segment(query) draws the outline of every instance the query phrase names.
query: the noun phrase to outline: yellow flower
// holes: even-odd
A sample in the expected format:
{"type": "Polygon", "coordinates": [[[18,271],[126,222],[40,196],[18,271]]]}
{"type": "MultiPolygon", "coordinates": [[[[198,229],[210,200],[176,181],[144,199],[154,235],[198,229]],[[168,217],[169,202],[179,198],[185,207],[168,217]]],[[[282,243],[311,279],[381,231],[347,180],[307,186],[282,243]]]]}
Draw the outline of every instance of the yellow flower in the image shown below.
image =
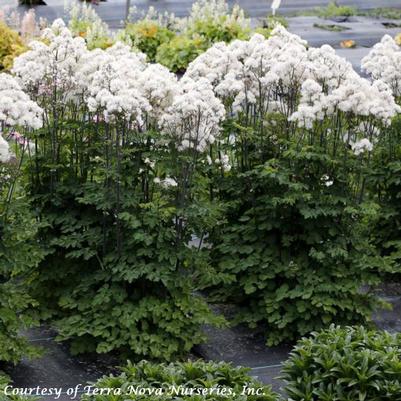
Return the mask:
{"type": "Polygon", "coordinates": [[[353,40],[345,40],[340,43],[340,44],[342,48],[352,48],[356,47],[356,42],[353,40]]]}

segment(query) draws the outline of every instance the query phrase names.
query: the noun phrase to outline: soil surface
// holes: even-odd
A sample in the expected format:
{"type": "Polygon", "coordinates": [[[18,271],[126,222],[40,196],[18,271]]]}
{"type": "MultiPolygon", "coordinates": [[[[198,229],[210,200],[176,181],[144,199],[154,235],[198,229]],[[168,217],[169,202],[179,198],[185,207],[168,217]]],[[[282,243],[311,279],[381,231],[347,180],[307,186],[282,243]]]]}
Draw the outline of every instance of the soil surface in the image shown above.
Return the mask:
{"type": "MultiPolygon", "coordinates": [[[[68,388],[74,388],[79,384],[84,385],[89,382],[93,382],[104,375],[116,372],[117,359],[109,356],[102,357],[96,356],[75,357],[71,356],[66,345],[55,342],[56,333],[45,327],[28,331],[26,335],[31,342],[43,348],[44,352],[42,357],[31,361],[25,360],[16,366],[8,368],[7,372],[13,380],[14,387],[33,388],[38,386],[42,388],[61,387],[64,391],[59,401],[67,401],[71,399],[66,393],[68,388]]],[[[291,344],[274,347],[266,347],[262,330],[258,332],[242,326],[232,328],[218,329],[211,327],[205,327],[204,330],[208,338],[208,343],[197,346],[194,350],[196,355],[207,360],[224,361],[231,362],[237,366],[245,366],[251,368],[250,374],[267,384],[271,384],[276,391],[281,391],[283,384],[279,379],[281,363],[286,360],[291,349],[291,344]]],[[[391,332],[401,332],[401,295],[396,295],[401,289],[400,284],[388,284],[381,287],[378,292],[383,300],[392,306],[392,309],[382,309],[374,314],[373,319],[378,328],[387,330],[391,332]]],[[[214,307],[215,312],[227,315],[225,307],[214,307]]],[[[56,400],[55,396],[47,396],[38,399],[45,401],[56,400]]]]}

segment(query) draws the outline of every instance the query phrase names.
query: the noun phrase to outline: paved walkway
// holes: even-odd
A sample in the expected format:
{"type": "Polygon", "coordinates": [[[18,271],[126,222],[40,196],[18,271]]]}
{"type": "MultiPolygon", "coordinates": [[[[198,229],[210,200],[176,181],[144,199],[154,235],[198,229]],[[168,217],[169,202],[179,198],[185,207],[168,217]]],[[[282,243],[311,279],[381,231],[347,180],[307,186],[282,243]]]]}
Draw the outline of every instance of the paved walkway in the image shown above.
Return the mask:
{"type": "MultiPolygon", "coordinates": [[[[139,10],[146,11],[150,5],[163,12],[166,11],[180,17],[188,15],[190,9],[193,1],[189,0],[109,0],[99,4],[96,9],[103,20],[107,22],[113,29],[121,26],[121,22],[126,18],[127,2],[139,10]]],[[[262,18],[271,12],[271,0],[228,0],[229,5],[238,4],[253,18],[262,18]]],[[[308,9],[312,9],[319,6],[326,6],[329,0],[282,0],[280,11],[281,14],[288,14],[308,9]]],[[[345,5],[351,5],[363,10],[381,7],[394,7],[401,8],[401,0],[341,0],[338,4],[345,5]]],[[[73,0],[45,0],[48,6],[36,6],[37,14],[51,20],[60,17],[64,16],[64,4],[73,0]]],[[[0,0],[0,7],[12,6],[16,4],[16,0],[0,0]]]]}

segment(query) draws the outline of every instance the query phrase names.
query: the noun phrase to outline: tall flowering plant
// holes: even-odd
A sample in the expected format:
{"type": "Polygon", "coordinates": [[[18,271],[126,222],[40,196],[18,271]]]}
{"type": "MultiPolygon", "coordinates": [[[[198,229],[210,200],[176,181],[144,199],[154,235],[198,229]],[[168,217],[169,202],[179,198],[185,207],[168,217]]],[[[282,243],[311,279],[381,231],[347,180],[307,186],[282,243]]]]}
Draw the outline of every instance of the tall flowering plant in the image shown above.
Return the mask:
{"type": "Polygon", "coordinates": [[[46,41],[33,43],[29,51],[16,60],[13,71],[21,80],[24,87],[44,110],[44,127],[30,135],[36,149],[27,166],[30,178],[28,188],[44,227],[40,232],[42,242],[48,245],[48,255],[32,281],[34,292],[41,302],[44,316],[52,315],[62,339],[71,339],[74,352],[92,351],[105,352],[116,350],[144,357],[167,359],[186,352],[203,338],[199,326],[214,319],[205,302],[193,294],[195,277],[204,263],[196,248],[187,246],[193,231],[194,217],[185,213],[185,208],[195,195],[191,180],[197,169],[197,153],[202,153],[217,130],[217,125],[225,113],[208,82],[201,84],[179,81],[163,66],[146,64],[144,54],[132,52],[128,46],[118,43],[106,50],[88,50],[82,38],[75,38],[59,19],[44,33],[46,41]]]}
{"type": "Polygon", "coordinates": [[[24,93],[16,80],[7,74],[0,74],[0,223],[0,308],[2,312],[0,318],[0,361],[4,361],[16,363],[23,357],[36,355],[35,351],[20,334],[20,330],[28,327],[36,322],[30,309],[35,305],[26,288],[26,283],[33,270],[40,261],[43,255],[36,238],[37,226],[29,209],[29,203],[25,196],[20,184],[21,168],[25,155],[31,151],[30,142],[16,130],[23,131],[41,127],[41,109],[24,93]]]}
{"type": "MultiPolygon", "coordinates": [[[[399,113],[393,120],[392,126],[381,132],[376,141],[377,150],[373,156],[371,171],[367,185],[380,207],[378,217],[372,222],[370,233],[375,243],[383,256],[388,257],[392,260],[392,271],[398,274],[401,257],[401,239],[399,226],[401,213],[400,204],[401,189],[399,178],[401,167],[400,159],[401,155],[401,118],[399,113]]],[[[376,85],[387,84],[397,102],[401,107],[401,76],[399,67],[401,60],[401,48],[391,36],[385,35],[380,42],[376,44],[370,52],[362,61],[362,68],[372,78],[376,85]]]]}
{"type": "Polygon", "coordinates": [[[362,232],[362,224],[374,209],[366,201],[368,172],[372,162],[372,153],[380,137],[400,110],[388,85],[383,80],[372,83],[356,74],[349,63],[337,56],[331,47],[308,48],[305,41],[277,26],[268,40],[257,34],[248,41],[235,41],[228,45],[216,44],[189,66],[187,73],[192,79],[208,79],[217,95],[226,106],[227,119],[222,140],[211,149],[210,159],[220,161],[222,153],[229,161],[232,171],[214,175],[211,193],[226,203],[226,223],[215,228],[211,234],[213,245],[212,255],[217,271],[214,279],[221,284],[210,291],[213,297],[236,303],[239,307],[238,320],[266,328],[268,344],[295,338],[312,330],[318,329],[333,321],[344,323],[367,319],[376,302],[370,293],[361,294],[361,285],[377,283],[380,272],[386,268],[386,260],[379,257],[362,232]]]}

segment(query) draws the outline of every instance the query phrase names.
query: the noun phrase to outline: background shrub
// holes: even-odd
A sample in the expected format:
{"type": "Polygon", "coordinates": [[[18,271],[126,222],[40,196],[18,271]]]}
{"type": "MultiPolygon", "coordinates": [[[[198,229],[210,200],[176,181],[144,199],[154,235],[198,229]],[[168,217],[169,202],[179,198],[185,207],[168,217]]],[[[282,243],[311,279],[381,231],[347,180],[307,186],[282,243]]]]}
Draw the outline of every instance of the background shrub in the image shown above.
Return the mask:
{"type": "MultiPolygon", "coordinates": [[[[114,377],[105,377],[97,382],[96,387],[100,389],[105,388],[121,389],[122,392],[126,391],[130,386],[144,388],[156,388],[160,387],[167,389],[167,394],[160,396],[146,396],[132,395],[128,398],[137,401],[166,400],[207,400],[220,401],[229,399],[235,401],[245,400],[254,401],[273,401],[278,399],[269,386],[265,386],[250,377],[247,368],[234,367],[226,363],[205,362],[201,361],[166,364],[154,364],[145,360],[135,365],[129,364],[120,376],[114,377]],[[194,395],[173,396],[168,394],[168,390],[170,386],[180,387],[187,389],[208,389],[216,387],[231,389],[232,393],[228,396],[220,396],[213,394],[204,396],[194,395]],[[245,385],[250,391],[258,389],[263,395],[253,395],[247,396],[241,395],[245,385]]],[[[119,401],[127,398],[122,395],[118,396],[93,396],[85,399],[93,401],[119,401]]]]}
{"type": "Polygon", "coordinates": [[[158,48],[156,56],[156,61],[161,64],[167,67],[170,71],[183,73],[190,62],[194,60],[197,56],[207,49],[207,44],[202,37],[199,36],[194,38],[190,38],[184,35],[178,35],[169,42],[164,43],[158,48]]]}
{"type": "Polygon", "coordinates": [[[401,335],[378,331],[371,331],[361,327],[345,327],[331,326],[330,328],[321,332],[315,333],[309,338],[302,339],[291,353],[288,361],[284,364],[283,377],[287,383],[285,390],[292,401],[342,401],[355,400],[374,401],[387,400],[396,401],[401,399],[401,335]]]}
{"type": "Polygon", "coordinates": [[[139,49],[139,50],[147,55],[149,61],[153,62],[156,61],[156,54],[160,46],[174,40],[175,33],[166,27],[162,26],[155,21],[145,19],[134,23],[127,24],[124,34],[129,38],[133,46],[139,49]]]}
{"type": "Polygon", "coordinates": [[[7,70],[11,68],[13,63],[14,58],[23,53],[26,49],[18,33],[14,31],[2,22],[0,20],[0,70],[7,70]]]}

